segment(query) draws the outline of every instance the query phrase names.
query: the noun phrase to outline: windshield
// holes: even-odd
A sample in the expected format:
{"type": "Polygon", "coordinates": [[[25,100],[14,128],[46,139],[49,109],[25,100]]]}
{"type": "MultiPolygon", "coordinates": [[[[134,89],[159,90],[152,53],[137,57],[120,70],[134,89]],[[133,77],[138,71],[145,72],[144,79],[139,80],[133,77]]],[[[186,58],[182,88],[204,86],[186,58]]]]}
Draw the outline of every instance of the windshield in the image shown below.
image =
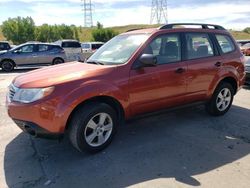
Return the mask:
{"type": "Polygon", "coordinates": [[[17,46],[16,46],[13,48],[8,51],[14,51],[21,47],[22,46],[24,45],[22,44],[17,46]]]}
{"type": "Polygon", "coordinates": [[[135,34],[131,35],[120,35],[115,37],[105,44],[90,57],[87,62],[98,62],[105,65],[110,64],[122,64],[126,62],[138,48],[142,43],[146,41],[149,36],[148,34],[135,34]]]}
{"type": "Polygon", "coordinates": [[[81,47],[85,49],[89,49],[90,48],[90,44],[88,43],[83,43],[82,42],[81,47]]]}

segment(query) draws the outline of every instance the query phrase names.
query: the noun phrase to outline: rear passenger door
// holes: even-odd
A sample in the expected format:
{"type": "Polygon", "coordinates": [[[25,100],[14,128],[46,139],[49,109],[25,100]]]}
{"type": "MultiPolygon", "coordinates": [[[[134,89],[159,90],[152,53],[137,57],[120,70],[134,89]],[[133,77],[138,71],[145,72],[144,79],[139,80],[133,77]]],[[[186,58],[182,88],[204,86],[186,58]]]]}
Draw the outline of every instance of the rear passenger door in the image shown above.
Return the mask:
{"type": "Polygon", "coordinates": [[[186,98],[187,102],[192,102],[201,100],[205,100],[207,97],[207,93],[211,84],[218,72],[222,63],[223,63],[214,44],[212,35],[205,33],[199,33],[193,32],[195,33],[185,33],[185,57],[187,64],[188,69],[187,70],[187,94],[186,98]]]}
{"type": "Polygon", "coordinates": [[[50,49],[50,46],[45,44],[40,44],[39,43],[37,52],[38,56],[38,63],[41,64],[47,64],[52,63],[53,59],[53,58],[52,54],[49,53],[50,49]]]}

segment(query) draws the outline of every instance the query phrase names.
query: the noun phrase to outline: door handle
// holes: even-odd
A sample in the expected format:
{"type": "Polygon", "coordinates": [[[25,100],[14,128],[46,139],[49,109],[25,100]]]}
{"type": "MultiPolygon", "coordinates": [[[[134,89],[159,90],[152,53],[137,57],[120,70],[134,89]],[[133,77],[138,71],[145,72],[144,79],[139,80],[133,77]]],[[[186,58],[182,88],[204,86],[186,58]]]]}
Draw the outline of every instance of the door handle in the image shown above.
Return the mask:
{"type": "Polygon", "coordinates": [[[175,73],[181,74],[181,73],[185,72],[185,69],[183,68],[177,68],[175,71],[175,73]]]}
{"type": "Polygon", "coordinates": [[[219,67],[223,64],[220,62],[216,62],[215,65],[217,67],[219,67]]]}

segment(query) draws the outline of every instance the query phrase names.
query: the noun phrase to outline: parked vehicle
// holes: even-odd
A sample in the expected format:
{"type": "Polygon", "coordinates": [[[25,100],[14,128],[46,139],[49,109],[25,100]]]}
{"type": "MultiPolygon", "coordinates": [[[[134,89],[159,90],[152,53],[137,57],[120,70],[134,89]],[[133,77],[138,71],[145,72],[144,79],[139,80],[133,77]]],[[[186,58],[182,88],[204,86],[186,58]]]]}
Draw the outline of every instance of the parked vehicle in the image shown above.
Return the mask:
{"type": "Polygon", "coordinates": [[[248,62],[247,60],[245,68],[246,74],[246,84],[250,85],[250,59],[248,59],[248,62]]]}
{"type": "Polygon", "coordinates": [[[234,96],[245,82],[245,72],[244,67],[245,59],[230,33],[220,26],[203,24],[186,24],[202,26],[199,28],[174,28],[174,26],[183,24],[168,24],[156,29],[147,29],[128,32],[117,36],[105,44],[98,50],[84,63],[68,63],[23,74],[15,79],[10,86],[7,101],[8,114],[20,128],[32,135],[38,136],[61,137],[66,131],[73,146],[80,151],[88,150],[94,152],[102,150],[109,145],[116,132],[118,126],[125,120],[143,114],[157,111],[167,108],[204,101],[208,113],[215,116],[223,115],[230,109],[234,96]]]}
{"type": "Polygon", "coordinates": [[[240,47],[241,51],[244,55],[249,56],[250,54],[250,43],[247,43],[245,44],[240,47]]]}
{"type": "Polygon", "coordinates": [[[8,50],[12,49],[11,48],[10,44],[6,41],[0,41],[0,51],[8,50]]]}
{"type": "Polygon", "coordinates": [[[78,61],[82,62],[86,59],[85,58],[83,55],[81,46],[80,42],[79,42],[76,40],[59,40],[54,43],[62,47],[65,51],[67,58],[68,61],[78,61]]]}
{"type": "Polygon", "coordinates": [[[64,50],[59,46],[51,44],[43,43],[26,43],[12,49],[8,51],[4,51],[0,52],[0,67],[5,71],[11,71],[16,67],[28,66],[32,67],[40,65],[51,65],[64,63],[66,59],[66,56],[64,50]]]}
{"type": "Polygon", "coordinates": [[[238,40],[236,41],[239,46],[240,47],[248,43],[250,43],[250,40],[238,40]]]}
{"type": "Polygon", "coordinates": [[[88,58],[98,49],[105,43],[102,42],[83,42],[85,43],[81,43],[82,50],[85,57],[88,58]]]}

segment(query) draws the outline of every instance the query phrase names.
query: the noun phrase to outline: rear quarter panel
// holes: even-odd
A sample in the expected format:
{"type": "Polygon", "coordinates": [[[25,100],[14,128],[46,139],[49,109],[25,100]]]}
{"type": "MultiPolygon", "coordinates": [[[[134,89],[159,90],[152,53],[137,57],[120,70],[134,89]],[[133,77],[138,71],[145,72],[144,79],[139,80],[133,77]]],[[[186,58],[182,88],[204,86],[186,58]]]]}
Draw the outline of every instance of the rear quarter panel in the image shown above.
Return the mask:
{"type": "Polygon", "coordinates": [[[228,77],[232,78],[236,81],[237,85],[237,90],[239,90],[244,83],[245,75],[244,69],[244,65],[241,61],[240,57],[242,56],[238,49],[237,48],[234,52],[222,55],[221,57],[223,58],[223,64],[218,71],[218,75],[217,73],[214,78],[209,87],[207,96],[208,96],[209,99],[218,85],[222,80],[228,77]]]}

